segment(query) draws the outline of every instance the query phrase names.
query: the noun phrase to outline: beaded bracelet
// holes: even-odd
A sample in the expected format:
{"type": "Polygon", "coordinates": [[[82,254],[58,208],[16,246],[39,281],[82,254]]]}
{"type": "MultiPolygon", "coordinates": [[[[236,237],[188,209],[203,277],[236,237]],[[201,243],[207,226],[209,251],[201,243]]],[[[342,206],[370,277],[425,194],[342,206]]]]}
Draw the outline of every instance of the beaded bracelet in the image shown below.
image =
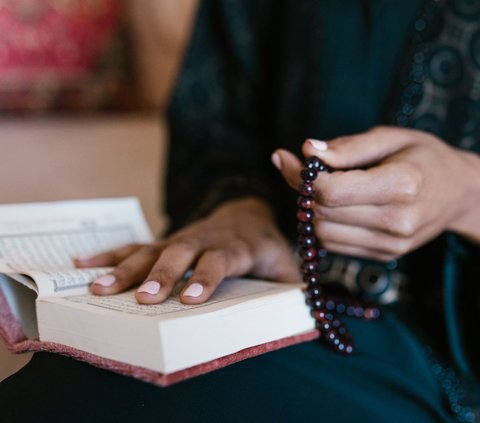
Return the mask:
{"type": "Polygon", "coordinates": [[[326,294],[320,281],[321,277],[318,272],[318,266],[321,260],[326,257],[327,251],[320,244],[315,234],[314,222],[315,189],[314,182],[319,172],[326,172],[329,168],[317,157],[313,156],[306,159],[300,174],[302,181],[299,190],[297,218],[299,222],[297,228],[298,235],[299,253],[301,261],[301,269],[306,286],[307,303],[311,309],[311,313],[315,320],[316,327],[319,332],[319,339],[336,352],[349,355],[354,351],[352,336],[344,324],[336,316],[343,315],[370,320],[378,318],[380,314],[379,308],[374,305],[367,305],[358,300],[351,298],[338,298],[326,294]]]}

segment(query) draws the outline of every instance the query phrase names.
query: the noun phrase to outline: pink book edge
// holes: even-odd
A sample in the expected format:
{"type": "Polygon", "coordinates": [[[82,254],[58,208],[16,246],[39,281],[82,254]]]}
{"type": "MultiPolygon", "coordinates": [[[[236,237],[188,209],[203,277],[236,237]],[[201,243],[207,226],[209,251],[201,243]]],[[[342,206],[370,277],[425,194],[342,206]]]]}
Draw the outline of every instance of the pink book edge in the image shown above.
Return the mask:
{"type": "Polygon", "coordinates": [[[163,374],[156,371],[105,358],[67,346],[51,342],[27,339],[23,332],[21,324],[11,312],[2,290],[0,288],[0,336],[5,340],[7,348],[13,353],[36,352],[51,352],[61,354],[90,364],[97,367],[105,369],[163,387],[167,386],[223,368],[231,364],[286,347],[312,340],[318,337],[319,333],[315,330],[251,347],[239,351],[208,362],[168,374],[163,374]]]}

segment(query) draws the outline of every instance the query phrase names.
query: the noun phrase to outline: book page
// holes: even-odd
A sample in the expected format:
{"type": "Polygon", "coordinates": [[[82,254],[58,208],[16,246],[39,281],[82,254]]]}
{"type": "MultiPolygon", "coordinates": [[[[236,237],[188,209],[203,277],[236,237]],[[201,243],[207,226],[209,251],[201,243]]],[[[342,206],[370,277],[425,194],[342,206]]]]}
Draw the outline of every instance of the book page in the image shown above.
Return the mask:
{"type": "Polygon", "coordinates": [[[110,272],[113,268],[109,267],[102,267],[100,268],[70,269],[38,271],[27,271],[23,274],[28,276],[34,281],[37,288],[38,298],[52,297],[53,296],[78,295],[87,294],[89,291],[89,287],[92,281],[110,272]]]}
{"type": "Polygon", "coordinates": [[[133,290],[110,296],[96,296],[92,294],[76,296],[70,296],[61,300],[64,301],[87,307],[91,306],[103,309],[107,312],[110,311],[125,313],[139,316],[156,317],[168,315],[173,315],[167,317],[176,317],[172,314],[198,309],[201,313],[201,308],[210,308],[217,304],[226,307],[226,302],[235,303],[240,303],[244,298],[254,296],[262,296],[277,291],[282,292],[289,289],[300,289],[302,285],[261,281],[245,279],[227,279],[217,289],[210,299],[206,303],[194,305],[187,305],[180,302],[178,295],[182,287],[177,285],[174,293],[170,297],[160,304],[152,305],[146,305],[138,304],[134,296],[134,290],[133,290]]]}
{"type": "Polygon", "coordinates": [[[142,213],[138,201],[132,197],[120,199],[105,199],[10,205],[0,205],[0,272],[11,274],[17,273],[27,275],[34,279],[37,285],[40,297],[55,295],[72,295],[88,292],[88,284],[97,277],[108,272],[111,269],[74,269],[72,258],[91,255],[130,243],[139,242],[150,242],[153,238],[142,213]]]}

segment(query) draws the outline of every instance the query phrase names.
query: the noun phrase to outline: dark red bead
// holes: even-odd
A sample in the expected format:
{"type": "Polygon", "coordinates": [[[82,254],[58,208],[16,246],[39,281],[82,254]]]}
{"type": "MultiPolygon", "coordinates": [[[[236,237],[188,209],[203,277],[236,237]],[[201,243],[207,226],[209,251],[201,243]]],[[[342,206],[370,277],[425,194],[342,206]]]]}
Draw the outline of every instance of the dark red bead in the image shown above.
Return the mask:
{"type": "Polygon", "coordinates": [[[317,273],[311,273],[303,275],[303,279],[305,283],[307,283],[308,286],[315,285],[320,283],[320,275],[317,273]]]}
{"type": "Polygon", "coordinates": [[[312,223],[308,222],[300,222],[297,226],[297,232],[302,235],[312,235],[314,232],[314,227],[312,223]]]}
{"type": "Polygon", "coordinates": [[[345,313],[349,316],[354,316],[355,314],[355,307],[350,305],[348,306],[347,307],[345,313]]]}
{"type": "Polygon", "coordinates": [[[300,208],[305,209],[312,209],[314,206],[315,202],[313,198],[314,197],[306,196],[299,196],[297,200],[297,204],[300,208]]]}
{"type": "MultiPolygon", "coordinates": [[[[315,319],[320,321],[321,320],[323,321],[325,318],[325,310],[321,309],[319,309],[315,311],[313,315],[314,315],[315,319]]],[[[324,305],[324,301],[323,300],[322,305],[324,305]]]]}
{"type": "Polygon", "coordinates": [[[321,163],[319,168],[318,171],[319,172],[324,172],[328,170],[327,166],[323,163],[321,163]]]}
{"type": "Polygon", "coordinates": [[[327,310],[323,309],[318,311],[315,315],[315,317],[317,320],[326,321],[333,321],[334,319],[334,317],[332,313],[327,310]]]}
{"type": "Polygon", "coordinates": [[[329,170],[328,169],[328,168],[322,160],[315,156],[310,156],[312,157],[307,158],[304,163],[306,168],[309,169],[316,170],[317,172],[321,172],[329,170]]]}
{"type": "Polygon", "coordinates": [[[324,314],[324,318],[330,321],[333,321],[334,320],[334,316],[331,312],[330,310],[326,310],[324,314]]]}
{"type": "Polygon", "coordinates": [[[324,307],[324,298],[321,297],[317,298],[307,299],[307,305],[309,305],[310,306],[312,310],[312,314],[315,319],[317,319],[317,317],[316,313],[318,313],[318,310],[322,310],[324,307]]]}
{"type": "Polygon", "coordinates": [[[300,247],[304,248],[308,248],[313,247],[316,245],[316,240],[315,236],[310,235],[310,236],[301,235],[298,239],[298,244],[299,242],[300,247]]]}
{"type": "Polygon", "coordinates": [[[309,169],[318,171],[321,169],[322,165],[324,166],[323,162],[317,157],[315,156],[311,156],[307,158],[306,158],[304,162],[306,168],[309,169]]]}
{"type": "Polygon", "coordinates": [[[326,335],[326,338],[333,343],[338,345],[340,342],[340,341],[337,336],[334,330],[330,330],[326,335]]]}
{"type": "Polygon", "coordinates": [[[311,196],[314,194],[315,190],[315,188],[313,184],[309,182],[305,182],[301,184],[299,188],[299,193],[303,196],[311,196]]]}
{"type": "Polygon", "coordinates": [[[336,319],[335,318],[332,322],[333,329],[334,327],[336,330],[342,327],[343,326],[340,320],[336,319]]]}
{"type": "Polygon", "coordinates": [[[297,213],[297,219],[302,222],[310,222],[313,220],[314,216],[314,214],[312,210],[307,210],[299,209],[297,213]]]}
{"type": "Polygon", "coordinates": [[[303,180],[307,182],[310,182],[315,180],[317,176],[317,171],[313,169],[309,169],[307,168],[302,170],[301,169],[300,175],[303,180]]]}
{"type": "Polygon", "coordinates": [[[309,261],[302,264],[301,269],[303,274],[309,274],[316,273],[318,265],[318,263],[314,260],[310,261],[309,261]]]}
{"type": "Polygon", "coordinates": [[[355,310],[354,315],[359,318],[364,316],[364,308],[360,306],[356,306],[358,307],[355,307],[355,310]]]}
{"type": "Polygon", "coordinates": [[[323,291],[320,285],[312,285],[307,288],[307,294],[309,297],[310,298],[319,298],[323,293],[323,291]]]}
{"type": "Polygon", "coordinates": [[[380,317],[380,311],[378,308],[372,307],[374,308],[366,308],[363,315],[364,319],[369,320],[371,320],[376,319],[380,317]]]}
{"type": "Polygon", "coordinates": [[[318,157],[310,157],[305,160],[305,167],[301,172],[301,177],[304,182],[299,186],[300,195],[297,200],[298,207],[297,218],[299,222],[297,226],[299,250],[299,255],[302,262],[301,267],[304,281],[307,285],[306,291],[306,302],[311,310],[311,314],[315,321],[315,325],[320,333],[320,339],[335,351],[344,354],[353,354],[353,345],[350,333],[340,320],[336,317],[337,313],[368,320],[376,318],[381,314],[376,306],[364,305],[355,299],[345,299],[329,298],[324,294],[318,271],[319,262],[328,255],[324,248],[319,248],[319,243],[315,235],[315,229],[313,223],[315,202],[313,196],[315,189],[313,182],[320,171],[328,171],[327,167],[318,157]]]}
{"type": "Polygon", "coordinates": [[[304,249],[300,250],[300,256],[302,259],[303,260],[308,261],[316,259],[317,255],[317,250],[314,248],[307,248],[309,249],[304,249]]]}
{"type": "Polygon", "coordinates": [[[329,346],[337,352],[344,354],[349,354],[353,353],[353,346],[351,342],[338,335],[335,330],[331,330],[326,333],[323,333],[322,337],[329,346]]]}
{"type": "Polygon", "coordinates": [[[331,330],[331,323],[328,321],[318,321],[317,319],[316,325],[317,329],[318,329],[323,332],[327,332],[331,330]]]}
{"type": "Polygon", "coordinates": [[[325,305],[326,309],[331,311],[335,310],[336,306],[336,304],[334,300],[330,299],[328,299],[325,305]]]}

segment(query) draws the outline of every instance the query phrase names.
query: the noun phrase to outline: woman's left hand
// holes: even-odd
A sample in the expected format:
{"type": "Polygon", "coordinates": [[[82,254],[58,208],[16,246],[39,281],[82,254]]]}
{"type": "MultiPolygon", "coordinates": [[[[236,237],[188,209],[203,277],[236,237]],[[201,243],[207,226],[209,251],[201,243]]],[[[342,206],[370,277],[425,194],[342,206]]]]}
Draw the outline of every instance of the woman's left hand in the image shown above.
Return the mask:
{"type": "MultiPolygon", "coordinates": [[[[457,149],[445,143],[436,137],[423,131],[391,127],[377,127],[365,133],[335,139],[327,143],[308,139],[303,146],[303,155],[308,156],[316,155],[335,171],[328,173],[320,173],[316,180],[315,231],[322,245],[329,251],[385,261],[395,259],[417,248],[445,231],[453,231],[480,244],[480,159],[476,154],[457,149]]],[[[304,165],[298,158],[286,150],[277,150],[271,159],[291,186],[297,190],[301,182],[299,174],[304,165]]]]}

